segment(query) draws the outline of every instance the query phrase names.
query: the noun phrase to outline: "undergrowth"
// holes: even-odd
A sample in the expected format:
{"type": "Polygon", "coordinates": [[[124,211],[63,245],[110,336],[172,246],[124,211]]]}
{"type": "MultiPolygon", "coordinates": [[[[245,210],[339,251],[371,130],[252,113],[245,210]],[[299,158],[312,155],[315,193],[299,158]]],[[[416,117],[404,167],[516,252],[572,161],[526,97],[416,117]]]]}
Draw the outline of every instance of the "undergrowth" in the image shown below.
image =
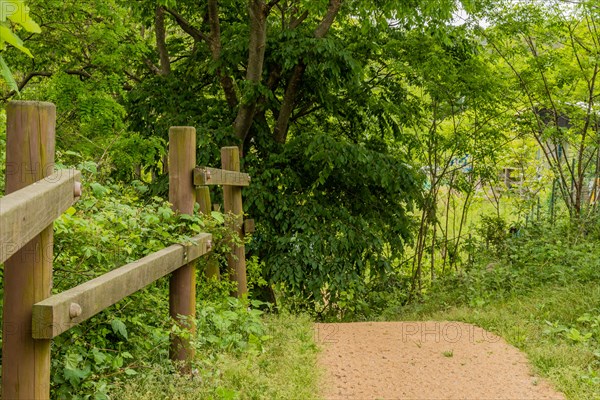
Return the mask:
{"type": "Polygon", "coordinates": [[[318,396],[319,371],[315,368],[317,348],[313,341],[312,322],[306,317],[287,314],[268,315],[260,320],[254,320],[254,328],[261,330],[258,337],[251,332],[244,341],[241,337],[243,331],[252,330],[252,324],[243,323],[234,328],[225,321],[238,320],[234,313],[214,313],[214,309],[206,309],[202,314],[209,317],[211,327],[203,330],[198,336],[198,354],[193,377],[186,377],[173,374],[168,364],[162,363],[155,364],[137,376],[116,388],[111,397],[126,400],[183,399],[312,399],[318,396]]]}
{"type": "MultiPolygon", "coordinates": [[[[215,212],[209,214],[179,215],[172,211],[169,203],[160,198],[149,195],[149,189],[140,180],[124,185],[102,178],[95,163],[82,163],[76,167],[84,172],[86,188],[81,199],[55,222],[53,293],[59,293],[175,243],[183,243],[201,231],[213,234],[213,251],[198,262],[197,311],[196,320],[197,334],[190,339],[197,353],[193,363],[193,376],[179,375],[169,356],[170,335],[183,335],[169,315],[168,278],[163,278],[56,337],[52,343],[51,374],[51,399],[232,399],[315,398],[318,377],[314,367],[317,350],[313,340],[310,321],[305,317],[286,314],[272,315],[264,313],[271,306],[252,299],[235,299],[228,296],[236,287],[227,277],[225,256],[230,250],[230,216],[215,212]],[[222,268],[223,281],[208,280],[201,274],[208,257],[216,258],[222,268]]],[[[249,288],[264,284],[258,270],[261,266],[253,257],[248,262],[249,288]]]]}

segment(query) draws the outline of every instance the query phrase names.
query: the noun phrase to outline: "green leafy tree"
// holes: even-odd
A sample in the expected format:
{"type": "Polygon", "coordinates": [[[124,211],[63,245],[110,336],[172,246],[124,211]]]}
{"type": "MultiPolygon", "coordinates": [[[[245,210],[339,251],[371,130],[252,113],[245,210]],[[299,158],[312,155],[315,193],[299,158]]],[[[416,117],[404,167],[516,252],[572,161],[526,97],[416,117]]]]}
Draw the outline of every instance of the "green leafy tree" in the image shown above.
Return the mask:
{"type": "Polygon", "coordinates": [[[562,199],[573,217],[580,217],[588,202],[590,189],[597,194],[600,162],[598,141],[599,123],[599,110],[597,106],[600,40],[597,24],[600,19],[598,7],[594,2],[583,1],[578,3],[551,2],[510,5],[503,3],[498,5],[497,13],[490,15],[493,26],[485,34],[491,47],[500,58],[505,70],[505,75],[513,81],[513,89],[515,130],[531,136],[535,139],[548,165],[554,173],[562,199]]]}
{"type": "MultiPolygon", "coordinates": [[[[64,159],[71,162],[91,156],[117,178],[151,180],[152,193],[164,193],[164,149],[169,125],[192,125],[198,127],[199,164],[218,164],[219,146],[238,143],[245,155],[244,168],[258,178],[250,190],[267,191],[269,208],[260,208],[258,202],[250,202],[248,210],[266,230],[284,236],[265,235],[250,246],[253,253],[272,262],[265,270],[265,278],[300,295],[312,293],[306,304],[324,302],[320,292],[333,299],[375,276],[382,280],[390,265],[397,264],[404,245],[410,241],[412,226],[408,211],[419,202],[418,165],[410,166],[410,138],[405,129],[425,116],[413,89],[426,86],[433,74],[416,78],[411,68],[401,68],[402,63],[414,63],[409,55],[425,49],[414,45],[420,32],[444,40],[452,14],[461,3],[449,0],[441,2],[419,1],[412,3],[390,0],[380,2],[279,0],[178,1],[138,2],[88,0],[37,2],[48,36],[42,40],[31,38],[27,43],[44,57],[33,65],[21,60],[20,82],[29,87],[28,96],[54,99],[63,114],[58,136],[64,159]],[[300,266],[307,265],[302,254],[280,245],[283,259],[274,255],[276,240],[288,241],[299,235],[298,226],[279,227],[276,215],[286,215],[287,209],[310,203],[317,197],[324,203],[307,222],[307,231],[322,233],[321,239],[331,245],[316,257],[327,274],[310,267],[297,283],[286,265],[292,259],[300,266]],[[345,233],[353,222],[336,225],[342,216],[338,203],[327,199],[344,198],[348,221],[367,220],[369,242],[363,240],[356,253],[355,272],[341,268],[345,256],[335,260],[327,255],[352,243],[345,233]],[[336,174],[295,180],[302,163],[321,169],[330,164],[316,163],[312,153],[299,150],[313,141],[326,147],[336,174]],[[367,212],[364,207],[374,201],[393,206],[392,214],[367,212]],[[276,182],[293,189],[294,197],[265,178],[279,170],[276,182]],[[366,245],[377,242],[373,249],[387,249],[377,262],[366,245]],[[363,177],[356,185],[337,185],[336,178],[345,182],[355,176],[363,177]],[[388,166],[369,168],[366,158],[388,166]],[[362,170],[378,171],[380,178],[362,170]],[[283,174],[288,164],[296,167],[283,174]]],[[[468,11],[475,10],[474,2],[463,2],[468,11]]],[[[454,51],[461,52],[458,39],[454,51]]]]}
{"type": "MultiPolygon", "coordinates": [[[[157,55],[152,59],[154,75],[135,88],[128,97],[133,126],[137,131],[163,135],[169,125],[190,124],[199,127],[202,143],[211,147],[202,158],[214,159],[221,143],[237,143],[243,148],[247,170],[255,177],[251,190],[249,211],[268,231],[250,247],[268,261],[266,272],[269,281],[292,288],[311,302],[323,303],[323,296],[331,296],[329,305],[346,289],[365,281],[367,271],[380,278],[390,265],[396,264],[404,244],[411,239],[409,218],[398,217],[397,222],[404,225],[405,235],[391,234],[385,213],[369,214],[370,233],[381,245],[380,249],[391,246],[394,250],[384,263],[374,263],[368,250],[351,254],[359,259],[348,263],[346,256],[330,257],[326,255],[351,243],[347,235],[323,230],[338,219],[339,207],[319,196],[324,208],[305,220],[307,232],[323,232],[322,243],[330,242],[331,247],[315,254],[319,261],[303,259],[306,252],[293,252],[294,246],[283,245],[302,236],[294,224],[278,226],[283,215],[290,219],[289,209],[300,208],[314,199],[313,191],[316,184],[333,199],[343,196],[355,204],[349,209],[348,219],[364,217],[364,198],[350,186],[340,186],[337,194],[327,188],[333,175],[315,183],[309,179],[296,181],[286,165],[315,165],[312,155],[298,147],[298,143],[332,143],[316,139],[325,136],[339,144],[329,146],[329,156],[336,161],[335,151],[343,149],[346,168],[336,167],[336,175],[364,176],[364,151],[378,152],[401,166],[407,163],[409,154],[403,129],[420,117],[421,110],[406,82],[412,79],[410,68],[401,69],[396,59],[411,63],[410,55],[419,49],[407,47],[411,33],[427,31],[442,40],[457,4],[453,2],[418,2],[409,6],[405,2],[389,1],[375,3],[332,1],[309,2],[305,1],[208,1],[202,6],[184,1],[162,3],[156,8],[142,4],[142,12],[155,29],[157,55]],[[264,190],[270,199],[267,207],[252,199],[264,190]],[[290,259],[296,260],[297,268],[289,268],[290,259]],[[284,189],[289,187],[299,196],[293,196],[284,189]],[[276,185],[271,184],[266,177],[275,178],[276,185]],[[338,267],[347,263],[347,270],[338,267]],[[307,272],[297,276],[299,269],[307,272]]],[[[375,182],[363,181],[367,197],[378,193],[382,204],[414,204],[420,189],[414,184],[397,191],[369,175],[375,182]]],[[[386,176],[384,182],[401,180],[399,175],[410,175],[407,181],[417,182],[416,169],[371,168],[386,176]]],[[[424,85],[430,76],[424,76],[420,82],[410,82],[414,87],[424,85]]],[[[307,250],[312,239],[304,242],[307,250]]]]}

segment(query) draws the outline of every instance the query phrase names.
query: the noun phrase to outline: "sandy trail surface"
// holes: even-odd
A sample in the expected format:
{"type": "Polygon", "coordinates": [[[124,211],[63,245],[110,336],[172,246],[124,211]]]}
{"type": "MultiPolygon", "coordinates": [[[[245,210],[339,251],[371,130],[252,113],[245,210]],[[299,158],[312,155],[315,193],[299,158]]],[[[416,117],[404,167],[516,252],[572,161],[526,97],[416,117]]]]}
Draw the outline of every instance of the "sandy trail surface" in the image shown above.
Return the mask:
{"type": "Polygon", "coordinates": [[[319,358],[320,367],[325,370],[322,394],[325,399],[353,399],[357,400],[378,399],[471,399],[475,400],[524,399],[565,399],[564,395],[554,390],[548,382],[534,375],[524,354],[497,336],[473,325],[456,322],[367,322],[355,323],[315,324],[316,339],[324,349],[319,358]]]}

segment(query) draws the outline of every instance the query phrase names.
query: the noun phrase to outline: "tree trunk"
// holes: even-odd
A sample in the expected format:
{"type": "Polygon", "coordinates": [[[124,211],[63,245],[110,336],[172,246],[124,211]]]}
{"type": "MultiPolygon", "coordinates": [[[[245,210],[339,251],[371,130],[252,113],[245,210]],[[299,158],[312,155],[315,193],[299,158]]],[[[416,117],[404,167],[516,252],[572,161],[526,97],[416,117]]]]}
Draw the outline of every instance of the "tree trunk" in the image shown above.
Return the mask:
{"type": "Polygon", "coordinates": [[[165,9],[161,6],[157,6],[155,14],[155,28],[156,42],[160,60],[159,74],[164,76],[170,74],[171,68],[168,50],[166,46],[166,40],[165,15],[165,9]]]}
{"type": "MultiPolygon", "coordinates": [[[[264,1],[260,0],[250,0],[248,9],[250,20],[250,29],[249,52],[248,65],[246,73],[246,80],[256,89],[261,82],[266,45],[266,22],[268,9],[264,1]]],[[[243,143],[252,124],[257,106],[256,98],[246,102],[242,101],[239,108],[237,116],[234,122],[234,130],[237,138],[243,143]]]]}
{"type": "MultiPolygon", "coordinates": [[[[290,117],[293,111],[297,96],[304,73],[306,69],[306,65],[303,60],[300,60],[293,71],[287,86],[275,127],[273,133],[274,140],[279,143],[285,143],[289,126],[290,117]]],[[[321,40],[329,31],[338,13],[343,0],[330,0],[327,12],[319,25],[314,32],[314,37],[321,40]]]]}

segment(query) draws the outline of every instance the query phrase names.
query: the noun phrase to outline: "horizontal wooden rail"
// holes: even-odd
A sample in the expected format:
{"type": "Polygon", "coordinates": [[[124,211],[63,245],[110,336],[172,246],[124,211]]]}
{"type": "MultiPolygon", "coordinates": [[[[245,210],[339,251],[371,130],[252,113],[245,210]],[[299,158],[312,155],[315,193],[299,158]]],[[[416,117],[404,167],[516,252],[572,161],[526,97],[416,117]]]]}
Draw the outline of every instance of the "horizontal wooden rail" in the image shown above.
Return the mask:
{"type": "Polygon", "coordinates": [[[235,186],[250,186],[251,177],[246,173],[238,172],[206,167],[199,167],[194,169],[194,186],[214,185],[235,186]]]}
{"type": "Polygon", "coordinates": [[[46,228],[76,201],[81,194],[80,172],[75,170],[60,170],[54,174],[24,188],[0,198],[0,263],[5,261],[46,228]]]}
{"type": "Polygon", "coordinates": [[[115,303],[207,253],[211,250],[212,234],[202,233],[192,238],[190,244],[176,244],[154,253],[134,262],[121,267],[69,290],[50,297],[33,305],[32,332],[34,339],[51,339],[82,322],[115,303]]]}

